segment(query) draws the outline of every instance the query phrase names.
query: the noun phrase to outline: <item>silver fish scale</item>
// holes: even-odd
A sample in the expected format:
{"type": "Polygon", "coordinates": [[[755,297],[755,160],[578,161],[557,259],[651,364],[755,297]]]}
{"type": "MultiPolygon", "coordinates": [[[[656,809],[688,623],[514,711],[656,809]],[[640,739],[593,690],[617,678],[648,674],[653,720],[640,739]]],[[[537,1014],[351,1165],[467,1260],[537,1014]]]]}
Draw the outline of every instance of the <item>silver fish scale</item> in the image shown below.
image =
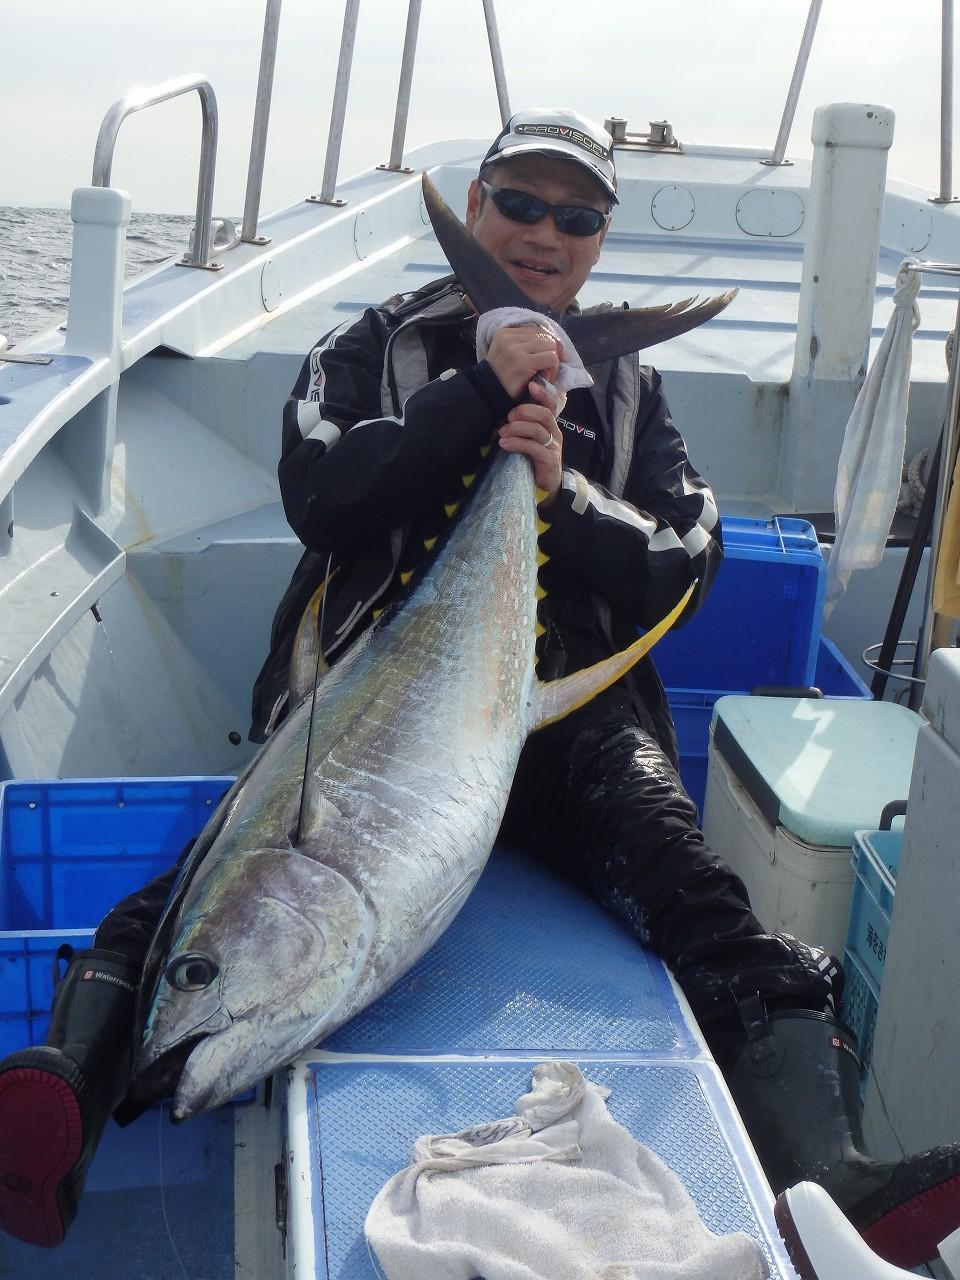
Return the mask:
{"type": "Polygon", "coordinates": [[[390,623],[376,627],[318,685],[309,768],[303,773],[312,700],[307,699],[271,739],[229,802],[228,816],[172,918],[161,925],[169,957],[200,951],[220,966],[218,982],[204,991],[183,992],[160,977],[136,1068],[141,1071],[177,1044],[203,1034],[181,1077],[173,1112],[180,1118],[211,1107],[285,1063],[386,990],[446,929],[480,875],[499,828],[519,754],[532,721],[536,607],[536,511],[531,467],[524,457],[501,454],[495,459],[442,550],[408,600],[390,623]],[[295,839],[302,786],[306,788],[301,839],[295,839]]]}

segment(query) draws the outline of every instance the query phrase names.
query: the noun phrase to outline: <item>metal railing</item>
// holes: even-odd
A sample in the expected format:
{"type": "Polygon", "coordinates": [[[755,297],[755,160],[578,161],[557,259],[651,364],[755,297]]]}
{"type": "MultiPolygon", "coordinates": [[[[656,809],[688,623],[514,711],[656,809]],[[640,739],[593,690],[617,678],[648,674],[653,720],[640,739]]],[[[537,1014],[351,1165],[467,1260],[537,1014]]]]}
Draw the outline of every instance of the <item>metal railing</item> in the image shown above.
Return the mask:
{"type": "MultiPolygon", "coordinates": [[[[402,165],[402,161],[409,108],[422,0],[409,0],[408,12],[390,157],[388,164],[377,166],[381,170],[407,173],[411,171],[402,165]]],[[[484,16],[502,125],[506,125],[511,113],[499,33],[493,0],[483,0],[484,16]]]]}
{"type": "Polygon", "coordinates": [[[241,241],[258,244],[268,243],[267,239],[258,235],[258,222],[264,170],[266,146],[274,76],[282,0],[267,0],[261,49],[261,56],[251,141],[241,234],[241,241]]]}
{"type": "MultiPolygon", "coordinates": [[[[213,186],[217,144],[217,106],[212,87],[203,76],[187,76],[130,95],[111,106],[100,129],[94,163],[94,185],[109,184],[114,144],[120,124],[126,115],[195,89],[201,97],[203,124],[196,220],[191,250],[184,257],[181,264],[216,269],[217,265],[209,261],[213,186]]],[[[240,241],[258,245],[270,242],[257,234],[282,0],[267,0],[240,241]]],[[[311,201],[340,205],[335,196],[360,0],[345,0],[340,51],[321,190],[311,201]]],[[[954,0],[942,0],[940,160],[940,192],[932,202],[947,203],[958,199],[953,193],[954,0]]],[[[402,164],[419,30],[422,0],[409,0],[389,161],[378,168],[399,173],[409,172],[402,164]]],[[[777,166],[787,163],[785,155],[823,2],[811,0],[773,151],[761,163],[777,166]]],[[[511,113],[494,0],[482,0],[501,122],[505,125],[511,113]]]]}
{"type": "Polygon", "coordinates": [[[321,203],[340,204],[345,202],[335,199],[335,191],[346,111],[350,76],[357,26],[360,0],[346,0],[341,38],[341,44],[334,93],[324,170],[319,196],[310,198],[321,203]]]}
{"type": "Polygon", "coordinates": [[[811,0],[806,22],[797,59],[788,92],[772,157],[761,162],[773,166],[778,166],[788,163],[784,158],[786,149],[796,112],[800,93],[822,5],[823,0],[811,0]]]}
{"type": "MultiPolygon", "coordinates": [[[[258,227],[272,89],[282,0],[267,0],[241,237],[244,242],[259,244],[268,242],[258,234],[258,227]]],[[[345,0],[340,47],[323,175],[319,193],[308,198],[312,202],[339,205],[345,203],[335,195],[346,114],[349,86],[358,21],[360,0],[345,0]]],[[[422,0],[409,0],[389,161],[379,169],[400,173],[409,172],[402,164],[419,30],[422,0]]],[[[509,97],[494,4],[494,0],[482,0],[501,122],[505,124],[510,115],[509,97]]]]}
{"type": "Polygon", "coordinates": [[[176,78],[153,87],[134,91],[111,106],[103,119],[96,143],[91,186],[110,187],[114,150],[120,126],[129,115],[167,100],[195,91],[199,94],[202,113],[202,131],[195,226],[190,248],[180,261],[181,265],[216,270],[220,266],[209,260],[212,231],[212,207],[218,136],[218,113],[216,99],[212,86],[203,75],[193,74],[176,78]]]}
{"type": "Polygon", "coordinates": [[[938,196],[932,198],[932,203],[952,203],[958,198],[953,194],[953,111],[954,89],[954,9],[953,0],[942,0],[941,35],[941,109],[940,132],[940,191],[938,196]]]}
{"type": "MultiPolygon", "coordinates": [[[[954,0],[941,0],[941,98],[940,121],[940,194],[931,198],[931,203],[949,203],[958,201],[953,189],[954,52],[954,0]]],[[[789,88],[772,156],[761,163],[776,166],[790,163],[784,158],[797,107],[823,0],[811,0],[792,79],[789,88]]]]}
{"type": "Polygon", "coordinates": [[[397,102],[389,162],[379,168],[397,172],[410,172],[402,164],[404,145],[411,95],[413,72],[416,51],[422,0],[409,0],[407,19],[401,63],[397,102]]]}
{"type": "Polygon", "coordinates": [[[501,124],[505,126],[511,115],[506,79],[493,0],[483,0],[484,13],[485,17],[501,120],[501,124]]]}

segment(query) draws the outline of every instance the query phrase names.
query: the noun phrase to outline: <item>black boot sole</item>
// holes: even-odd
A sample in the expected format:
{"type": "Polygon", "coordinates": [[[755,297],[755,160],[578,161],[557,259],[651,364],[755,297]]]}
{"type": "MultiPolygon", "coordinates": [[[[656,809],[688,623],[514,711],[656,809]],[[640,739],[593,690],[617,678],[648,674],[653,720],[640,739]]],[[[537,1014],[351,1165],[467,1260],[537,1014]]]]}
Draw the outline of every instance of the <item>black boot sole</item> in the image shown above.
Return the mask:
{"type": "Polygon", "coordinates": [[[84,1083],[77,1067],[65,1058],[63,1071],[51,1059],[51,1050],[27,1050],[8,1058],[0,1075],[0,1229],[27,1243],[49,1247],[61,1244],[76,1210],[76,1171],[84,1155],[84,1128],[81,1100],[84,1083]]]}

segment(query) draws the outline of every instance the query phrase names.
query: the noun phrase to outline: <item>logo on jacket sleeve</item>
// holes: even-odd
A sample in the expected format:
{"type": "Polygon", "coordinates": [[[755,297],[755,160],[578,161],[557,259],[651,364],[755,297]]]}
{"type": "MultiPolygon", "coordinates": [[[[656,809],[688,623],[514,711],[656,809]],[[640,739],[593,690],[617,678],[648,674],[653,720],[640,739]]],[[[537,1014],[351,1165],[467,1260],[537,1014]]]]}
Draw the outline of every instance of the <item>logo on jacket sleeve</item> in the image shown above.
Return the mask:
{"type": "Polygon", "coordinates": [[[589,440],[596,440],[596,432],[589,428],[571,421],[564,418],[557,418],[558,424],[565,430],[589,440]]]}

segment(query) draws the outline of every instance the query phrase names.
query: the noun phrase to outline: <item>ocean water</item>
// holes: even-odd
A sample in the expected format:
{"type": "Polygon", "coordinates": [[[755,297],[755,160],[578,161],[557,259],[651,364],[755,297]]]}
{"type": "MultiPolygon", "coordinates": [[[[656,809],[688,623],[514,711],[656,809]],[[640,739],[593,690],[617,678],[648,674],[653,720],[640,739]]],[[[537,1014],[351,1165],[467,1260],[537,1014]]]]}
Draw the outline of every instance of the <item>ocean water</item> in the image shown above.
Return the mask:
{"type": "MultiPolygon", "coordinates": [[[[68,210],[0,206],[0,332],[13,344],[65,320],[68,302],[73,225],[68,210]]],[[[134,276],[174,256],[180,256],[186,249],[194,219],[189,215],[134,214],[128,231],[126,257],[126,277],[134,276]]]]}

